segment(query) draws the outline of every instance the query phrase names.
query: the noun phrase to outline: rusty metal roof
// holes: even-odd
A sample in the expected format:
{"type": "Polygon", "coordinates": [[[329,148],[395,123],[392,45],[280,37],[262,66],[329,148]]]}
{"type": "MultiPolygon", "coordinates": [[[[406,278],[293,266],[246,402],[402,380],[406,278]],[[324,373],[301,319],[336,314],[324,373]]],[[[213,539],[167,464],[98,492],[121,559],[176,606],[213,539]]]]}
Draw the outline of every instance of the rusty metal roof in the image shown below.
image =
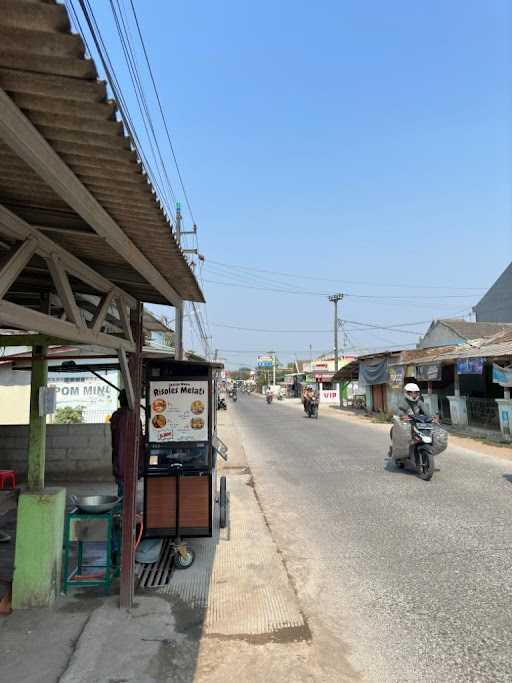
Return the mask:
{"type": "MultiPolygon", "coordinates": [[[[85,57],[85,48],[80,36],[72,34],[66,8],[52,0],[0,0],[0,86],[9,96],[126,235],[184,300],[203,302],[204,298],[193,272],[173,237],[170,224],[143,169],[133,142],[126,135],[123,125],[116,117],[116,103],[108,98],[105,82],[98,80],[95,62],[85,57]]],[[[4,143],[0,141],[0,201],[12,211],[139,300],[155,303],[169,303],[130,263],[103,242],[102,238],[23,161],[4,143]]],[[[32,291],[36,282],[40,291],[54,288],[43,263],[36,256],[13,289],[32,291]]],[[[87,283],[82,283],[82,291],[88,292],[87,283]]]]}

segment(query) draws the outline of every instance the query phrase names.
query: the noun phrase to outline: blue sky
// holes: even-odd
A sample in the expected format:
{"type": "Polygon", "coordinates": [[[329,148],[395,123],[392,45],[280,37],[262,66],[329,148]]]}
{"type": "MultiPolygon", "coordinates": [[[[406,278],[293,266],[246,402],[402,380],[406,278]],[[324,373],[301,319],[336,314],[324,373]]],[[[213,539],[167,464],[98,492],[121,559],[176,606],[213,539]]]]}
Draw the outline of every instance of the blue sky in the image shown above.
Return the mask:
{"type": "MultiPolygon", "coordinates": [[[[511,204],[511,5],[503,0],[434,2],[276,1],[167,2],[135,0],[135,4],[199,230],[199,246],[206,259],[202,272],[213,344],[231,366],[254,362],[255,353],[277,348],[282,361],[309,356],[309,343],[317,353],[332,348],[332,308],[324,294],[339,291],[370,298],[345,297],[341,311],[347,320],[391,325],[418,322],[468,311],[512,259],[511,204]],[[218,326],[223,325],[274,330],[320,330],[316,332],[250,332],[218,326]],[[233,266],[297,274],[295,278],[237,269],[233,266]],[[318,294],[271,292],[249,287],[301,290],[318,294]]],[[[131,108],[136,111],[107,0],[95,0],[92,4],[131,108]]],[[[380,347],[415,342],[414,334],[360,329],[348,323],[348,346],[380,347]]],[[[165,158],[170,159],[155,109],[154,115],[165,158]]],[[[422,332],[428,325],[408,325],[408,332],[422,332]]],[[[189,346],[200,346],[188,332],[189,346]]],[[[128,16],[128,1],[120,1],[128,16]]]]}

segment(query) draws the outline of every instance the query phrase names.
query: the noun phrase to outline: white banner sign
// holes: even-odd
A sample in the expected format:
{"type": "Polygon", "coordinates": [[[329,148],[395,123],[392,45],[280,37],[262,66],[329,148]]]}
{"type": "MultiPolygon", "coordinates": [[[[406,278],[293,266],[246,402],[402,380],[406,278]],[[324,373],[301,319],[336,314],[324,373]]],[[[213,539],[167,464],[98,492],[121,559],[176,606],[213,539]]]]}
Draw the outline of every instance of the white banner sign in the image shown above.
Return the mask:
{"type": "Polygon", "coordinates": [[[150,442],[167,442],[208,441],[208,381],[155,381],[150,383],[150,407],[149,438],[150,442]]]}
{"type": "MultiPolygon", "coordinates": [[[[94,376],[83,374],[75,376],[65,376],[55,373],[50,373],[48,384],[56,388],[56,409],[67,406],[76,407],[82,407],[85,411],[90,410],[98,412],[112,413],[117,409],[118,392],[100,379],[94,376]]],[[[109,381],[116,384],[117,376],[108,374],[109,381]]]]}
{"type": "Polygon", "coordinates": [[[319,393],[319,398],[321,403],[334,403],[332,404],[338,403],[339,399],[339,395],[337,390],[324,390],[322,389],[319,393]]]}

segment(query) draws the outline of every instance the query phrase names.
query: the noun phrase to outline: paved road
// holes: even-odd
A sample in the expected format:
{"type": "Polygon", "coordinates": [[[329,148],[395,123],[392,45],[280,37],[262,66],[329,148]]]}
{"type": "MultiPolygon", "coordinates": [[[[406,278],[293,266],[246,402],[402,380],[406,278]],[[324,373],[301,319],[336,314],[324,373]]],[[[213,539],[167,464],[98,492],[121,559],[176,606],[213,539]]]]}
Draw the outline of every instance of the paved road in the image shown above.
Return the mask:
{"type": "MultiPolygon", "coordinates": [[[[380,428],[326,415],[325,409],[317,422],[303,417],[300,407],[277,403],[269,406],[258,397],[242,397],[234,409],[255,482],[256,490],[273,534],[280,547],[315,637],[350,647],[352,663],[363,680],[373,682],[424,681],[455,683],[462,681],[512,681],[512,462],[453,448],[438,458],[441,469],[428,484],[410,473],[393,469],[386,462],[387,434],[380,428]]],[[[336,657],[336,645],[329,650],[336,657]]]]}

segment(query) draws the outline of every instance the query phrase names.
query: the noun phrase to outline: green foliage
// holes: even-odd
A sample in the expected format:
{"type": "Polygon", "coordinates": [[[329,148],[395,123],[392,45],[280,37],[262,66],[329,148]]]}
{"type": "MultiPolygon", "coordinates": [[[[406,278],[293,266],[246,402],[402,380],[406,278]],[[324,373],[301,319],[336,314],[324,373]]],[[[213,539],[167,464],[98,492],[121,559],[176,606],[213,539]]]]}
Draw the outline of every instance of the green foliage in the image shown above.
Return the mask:
{"type": "Polygon", "coordinates": [[[82,406],[73,407],[69,406],[65,406],[56,410],[54,418],[54,423],[59,424],[72,424],[83,423],[83,413],[84,407],[82,406]]]}
{"type": "Polygon", "coordinates": [[[231,372],[231,376],[236,379],[245,380],[249,380],[251,376],[251,369],[246,367],[242,367],[237,370],[235,370],[231,372]]]}

